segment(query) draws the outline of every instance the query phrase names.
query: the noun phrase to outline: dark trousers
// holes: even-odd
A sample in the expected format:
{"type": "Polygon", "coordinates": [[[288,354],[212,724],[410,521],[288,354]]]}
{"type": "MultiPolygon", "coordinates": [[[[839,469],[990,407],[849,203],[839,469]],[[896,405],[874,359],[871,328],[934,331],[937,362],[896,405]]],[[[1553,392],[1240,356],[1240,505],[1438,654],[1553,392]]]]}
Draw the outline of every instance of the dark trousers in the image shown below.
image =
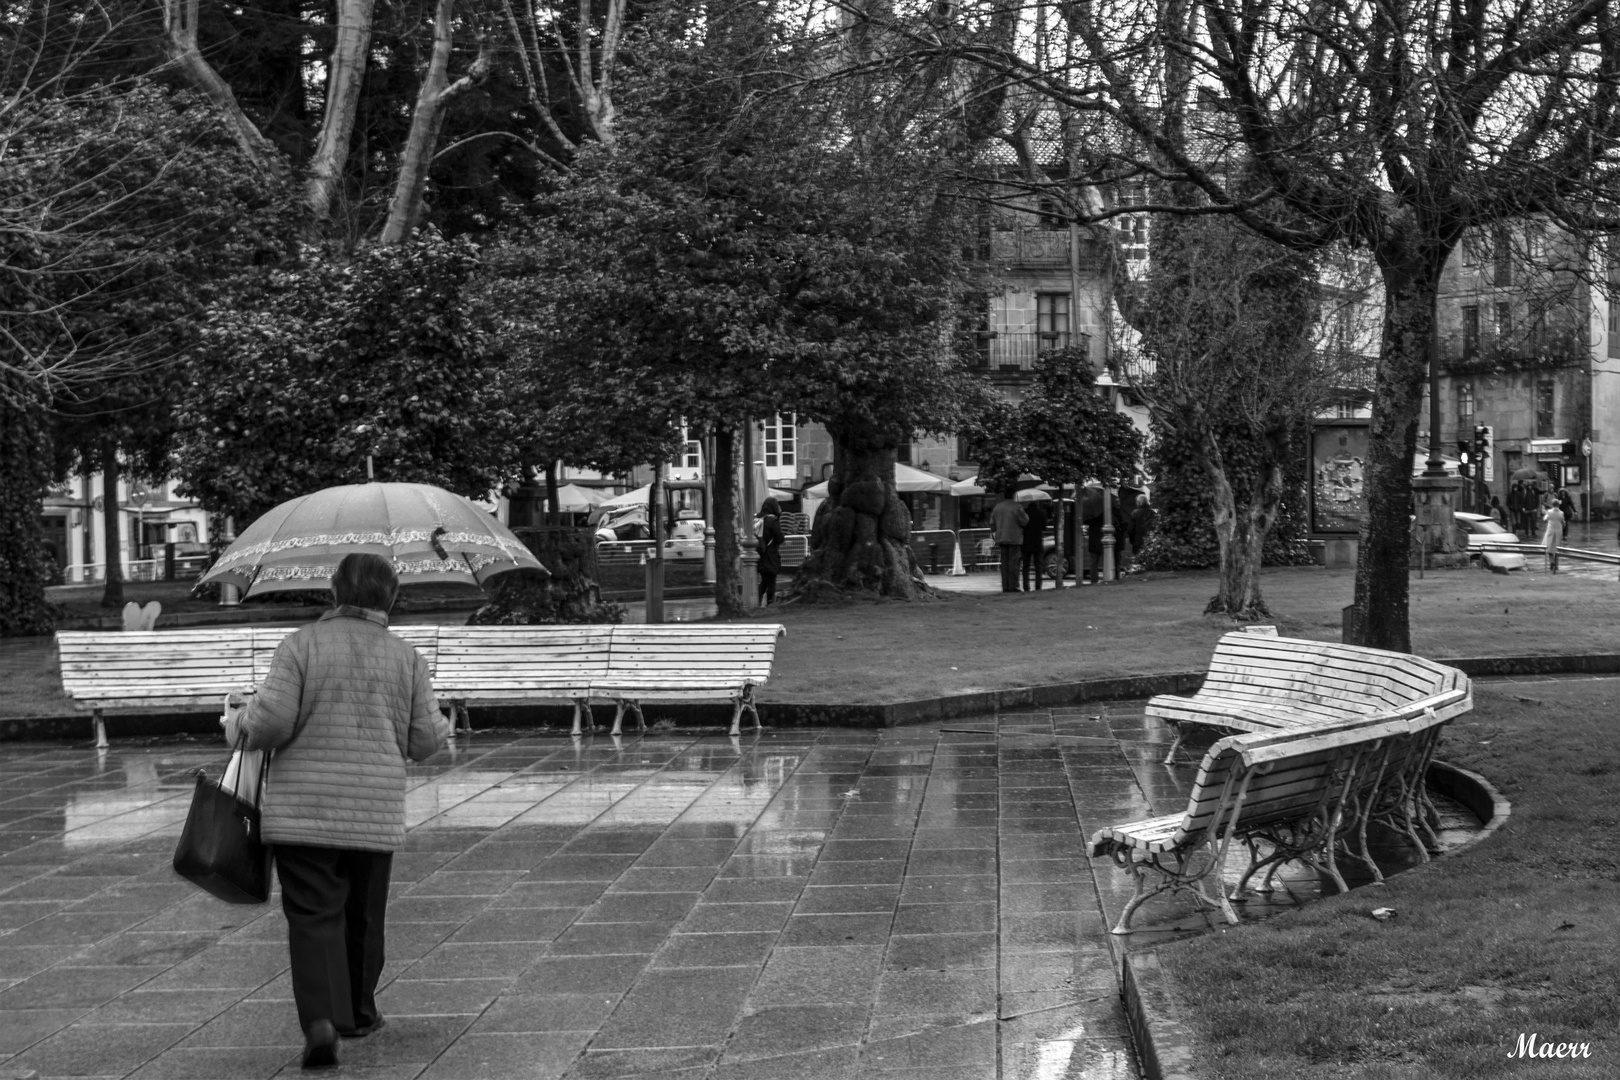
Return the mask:
{"type": "Polygon", "coordinates": [[[1029,591],[1031,587],[1030,581],[1033,575],[1033,589],[1039,591],[1042,586],[1042,572],[1043,552],[1022,551],[1020,569],[1023,591],[1029,591]]]}
{"type": "Polygon", "coordinates": [[[1002,591],[1007,592],[1019,592],[1018,577],[1018,568],[1021,555],[1021,544],[999,544],[998,549],[1002,591]]]}
{"type": "Polygon", "coordinates": [[[759,603],[768,605],[774,603],[777,573],[760,572],[758,576],[759,582],[759,603]]]}
{"type": "Polygon", "coordinates": [[[288,927],[293,989],[301,1028],[307,1033],[316,1020],[329,1019],[340,1033],[376,1023],[379,1017],[374,994],[385,960],[384,926],[393,853],[296,845],[276,844],[274,852],[288,927]]]}

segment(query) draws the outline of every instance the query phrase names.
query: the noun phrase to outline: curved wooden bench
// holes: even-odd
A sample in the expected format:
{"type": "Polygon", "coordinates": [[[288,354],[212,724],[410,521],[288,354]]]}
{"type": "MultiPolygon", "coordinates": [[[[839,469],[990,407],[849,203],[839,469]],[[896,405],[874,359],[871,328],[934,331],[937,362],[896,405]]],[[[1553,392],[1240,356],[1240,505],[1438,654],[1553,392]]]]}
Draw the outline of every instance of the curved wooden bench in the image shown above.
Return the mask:
{"type": "Polygon", "coordinates": [[[1237,632],[1224,635],[1217,644],[1203,686],[1192,696],[1160,695],[1149,700],[1145,715],[1162,719],[1176,730],[1165,763],[1170,763],[1189,729],[1202,727],[1224,732],[1290,731],[1300,733],[1332,724],[1369,718],[1415,716],[1430,708],[1444,720],[1472,709],[1471,681],[1460,671],[1416,656],[1341,644],[1237,632]]]}
{"type": "Polygon", "coordinates": [[[1131,919],[1144,902],[1165,891],[1189,891],[1200,904],[1220,909],[1230,924],[1239,921],[1230,900],[1245,898],[1250,879],[1264,871],[1261,891],[1268,891],[1273,873],[1288,862],[1307,861],[1328,873],[1341,890],[1348,890],[1335,858],[1341,850],[1365,863],[1382,880],[1367,848],[1366,830],[1373,821],[1395,827],[1411,838],[1424,860],[1429,855],[1418,833],[1418,821],[1427,829],[1422,780],[1446,719],[1428,708],[1417,717],[1325,728],[1304,736],[1290,732],[1247,733],[1221,738],[1206,751],[1183,812],[1098,829],[1089,842],[1092,857],[1108,856],[1135,878],[1136,888],[1112,933],[1129,934],[1131,919]],[[1231,898],[1221,884],[1219,897],[1209,895],[1206,884],[1212,874],[1220,884],[1230,844],[1235,837],[1246,847],[1249,862],[1231,898]]]}

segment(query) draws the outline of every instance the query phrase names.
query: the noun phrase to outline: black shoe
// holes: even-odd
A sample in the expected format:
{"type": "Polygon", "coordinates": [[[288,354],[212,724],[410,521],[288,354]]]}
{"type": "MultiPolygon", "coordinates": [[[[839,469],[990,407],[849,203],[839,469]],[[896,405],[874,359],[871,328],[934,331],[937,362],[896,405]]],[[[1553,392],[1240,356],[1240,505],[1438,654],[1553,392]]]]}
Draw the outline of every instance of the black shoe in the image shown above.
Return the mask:
{"type": "Polygon", "coordinates": [[[340,1038],[351,1039],[365,1038],[387,1026],[386,1018],[380,1016],[373,1022],[349,1031],[339,1031],[340,1038]]]}
{"type": "Polygon", "coordinates": [[[306,1042],[302,1059],[302,1068],[307,1069],[319,1069],[335,1067],[338,1062],[337,1049],[339,1036],[331,1020],[321,1019],[312,1023],[306,1035],[306,1042]]]}

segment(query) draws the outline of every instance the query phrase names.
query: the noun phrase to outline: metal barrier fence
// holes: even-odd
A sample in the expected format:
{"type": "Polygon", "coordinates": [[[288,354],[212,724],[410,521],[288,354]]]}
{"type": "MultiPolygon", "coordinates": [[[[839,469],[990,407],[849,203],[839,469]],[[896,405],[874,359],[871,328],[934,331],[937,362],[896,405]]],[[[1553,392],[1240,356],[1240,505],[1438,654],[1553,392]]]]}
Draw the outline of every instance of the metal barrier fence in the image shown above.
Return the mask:
{"type": "Polygon", "coordinates": [[[923,571],[930,574],[941,574],[950,571],[954,565],[957,534],[950,529],[912,531],[909,542],[911,549],[923,571]]]}
{"type": "Polygon", "coordinates": [[[970,571],[979,570],[987,570],[994,571],[999,569],[999,554],[993,538],[992,530],[987,528],[962,529],[957,533],[965,567],[970,571]]]}

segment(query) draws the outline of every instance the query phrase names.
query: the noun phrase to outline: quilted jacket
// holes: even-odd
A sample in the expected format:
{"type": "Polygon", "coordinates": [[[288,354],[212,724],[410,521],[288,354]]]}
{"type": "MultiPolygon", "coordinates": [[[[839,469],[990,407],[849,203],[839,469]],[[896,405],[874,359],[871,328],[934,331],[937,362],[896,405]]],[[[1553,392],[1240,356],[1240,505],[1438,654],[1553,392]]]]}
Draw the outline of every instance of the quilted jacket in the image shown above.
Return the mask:
{"type": "Polygon", "coordinates": [[[267,842],[391,852],[405,840],[406,759],[422,761],[443,746],[450,730],[431,689],[428,665],[414,647],[389,633],[384,613],[356,607],[339,607],[285,638],[241,723],[249,749],[275,749],[261,803],[263,837],[267,842]]]}

